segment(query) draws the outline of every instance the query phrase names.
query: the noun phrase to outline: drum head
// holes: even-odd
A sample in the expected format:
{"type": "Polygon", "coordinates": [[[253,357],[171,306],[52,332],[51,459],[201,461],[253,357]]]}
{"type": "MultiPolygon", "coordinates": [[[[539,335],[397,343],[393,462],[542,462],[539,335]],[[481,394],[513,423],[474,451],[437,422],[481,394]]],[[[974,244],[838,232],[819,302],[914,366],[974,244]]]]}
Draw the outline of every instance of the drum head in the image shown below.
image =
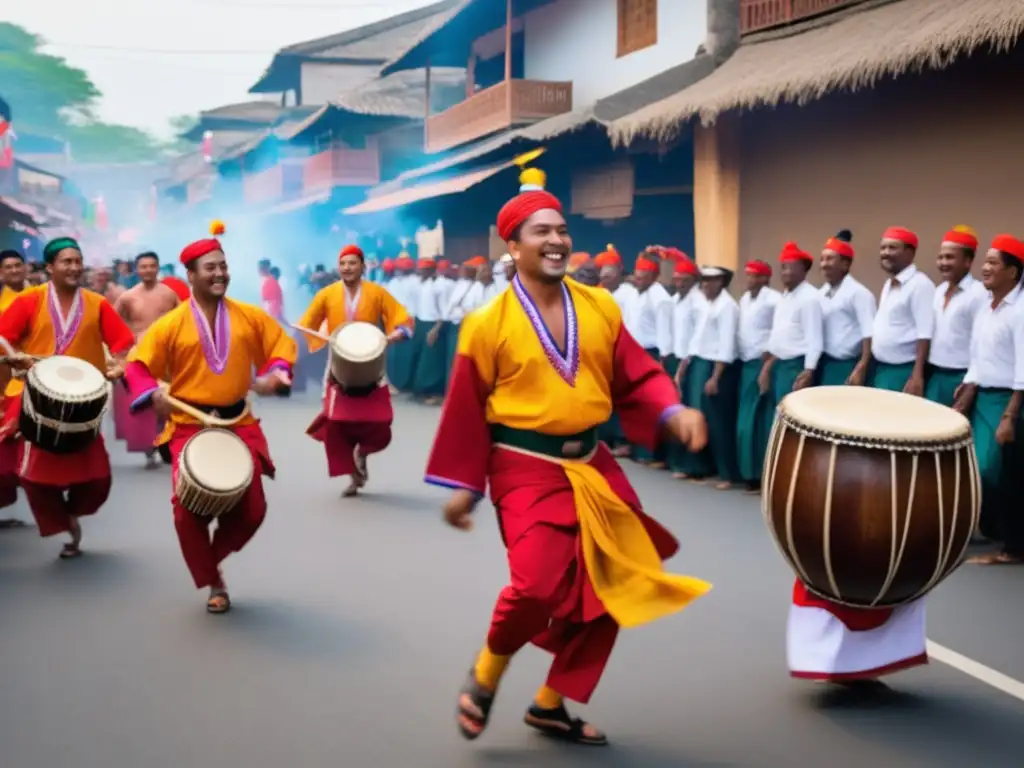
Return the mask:
{"type": "Polygon", "coordinates": [[[780,414],[798,425],[827,434],[882,442],[905,443],[935,443],[950,442],[965,438],[970,434],[970,423],[963,415],[945,406],[913,395],[859,386],[821,386],[808,388],[788,394],[779,405],[780,414]]]}
{"type": "Polygon", "coordinates": [[[377,326],[363,322],[353,322],[343,326],[336,332],[332,341],[332,346],[336,354],[343,359],[357,363],[371,361],[377,359],[384,354],[387,346],[387,340],[384,334],[377,326]]]}
{"type": "Polygon", "coordinates": [[[51,356],[35,363],[30,370],[28,376],[30,384],[44,393],[52,393],[68,401],[82,401],[91,399],[101,395],[108,385],[105,375],[89,362],[76,358],[65,356],[51,356]]]}
{"type": "Polygon", "coordinates": [[[183,452],[183,459],[187,464],[188,473],[201,487],[213,492],[222,493],[234,491],[246,486],[251,480],[254,468],[251,454],[248,447],[241,438],[229,431],[221,429],[207,429],[197,433],[188,440],[183,452]]]}

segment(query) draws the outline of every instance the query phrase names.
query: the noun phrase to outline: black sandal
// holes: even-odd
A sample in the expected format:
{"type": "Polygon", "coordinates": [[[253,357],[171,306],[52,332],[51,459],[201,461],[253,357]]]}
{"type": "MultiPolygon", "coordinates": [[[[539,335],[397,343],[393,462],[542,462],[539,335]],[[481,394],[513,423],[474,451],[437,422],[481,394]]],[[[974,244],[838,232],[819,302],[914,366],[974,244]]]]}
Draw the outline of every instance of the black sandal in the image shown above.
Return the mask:
{"type": "Polygon", "coordinates": [[[73,559],[79,557],[83,554],[79,546],[75,544],[66,543],[59,554],[60,559],[73,559]]]}
{"type": "Polygon", "coordinates": [[[458,700],[456,721],[462,736],[468,740],[474,740],[480,736],[486,728],[488,723],[495,696],[495,692],[490,691],[480,685],[475,676],[475,671],[471,669],[464,685],[460,691],[458,700]],[[475,708],[479,711],[479,715],[463,706],[462,700],[464,696],[469,696],[475,708]],[[462,724],[462,717],[479,727],[475,731],[467,728],[462,724]]]}
{"type": "Polygon", "coordinates": [[[595,746],[606,746],[608,742],[607,736],[601,732],[597,737],[585,735],[584,728],[589,724],[582,719],[571,717],[563,704],[553,709],[544,709],[533,703],[527,710],[524,721],[529,726],[546,736],[576,744],[595,746]]]}

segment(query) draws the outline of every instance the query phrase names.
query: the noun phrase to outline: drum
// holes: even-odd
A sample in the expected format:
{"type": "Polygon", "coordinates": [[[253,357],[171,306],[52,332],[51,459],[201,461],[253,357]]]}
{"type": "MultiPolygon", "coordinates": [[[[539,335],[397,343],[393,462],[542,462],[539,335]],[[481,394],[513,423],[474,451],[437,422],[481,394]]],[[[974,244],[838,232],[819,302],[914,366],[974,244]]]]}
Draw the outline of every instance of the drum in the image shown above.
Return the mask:
{"type": "Polygon", "coordinates": [[[854,386],[812,387],[787,395],[779,405],[766,456],[762,480],[763,513],[775,541],[799,579],[817,596],[848,606],[864,608],[887,608],[909,603],[925,595],[960,565],[980,515],[981,483],[970,425],[966,417],[940,404],[906,394],[854,386]]]}
{"type": "Polygon", "coordinates": [[[385,372],[385,355],[387,347],[387,338],[377,326],[363,322],[353,322],[343,326],[336,331],[331,339],[329,364],[331,377],[345,390],[371,390],[379,384],[385,372]]]}
{"type": "Polygon", "coordinates": [[[255,469],[250,450],[242,439],[229,430],[217,428],[207,428],[196,433],[186,441],[179,458],[175,494],[179,502],[192,513],[204,517],[216,517],[231,510],[242,498],[252,483],[255,469]]]}
{"type": "Polygon", "coordinates": [[[67,356],[51,356],[35,363],[26,374],[18,429],[28,442],[44,450],[60,454],[72,453],[85,449],[100,433],[102,420],[110,399],[111,387],[104,374],[87,361],[67,356]]]}

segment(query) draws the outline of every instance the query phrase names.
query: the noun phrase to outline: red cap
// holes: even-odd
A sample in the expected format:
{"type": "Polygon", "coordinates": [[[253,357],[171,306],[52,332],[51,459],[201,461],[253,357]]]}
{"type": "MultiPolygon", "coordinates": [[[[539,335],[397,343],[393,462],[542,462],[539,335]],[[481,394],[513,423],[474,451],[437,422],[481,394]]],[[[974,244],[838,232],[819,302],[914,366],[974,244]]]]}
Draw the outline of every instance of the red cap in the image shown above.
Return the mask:
{"type": "Polygon", "coordinates": [[[799,261],[813,262],[813,258],[806,252],[800,249],[795,242],[789,241],[783,247],[779,259],[780,263],[799,261]]]}
{"type": "Polygon", "coordinates": [[[676,258],[673,274],[677,276],[691,275],[696,277],[700,277],[700,271],[692,260],[691,260],[680,251],[679,254],[680,258],[676,258]]]}
{"type": "Polygon", "coordinates": [[[951,244],[966,248],[972,251],[977,250],[978,244],[977,234],[970,228],[962,225],[955,227],[943,235],[943,244],[951,244]]]}
{"type": "Polygon", "coordinates": [[[1024,242],[1008,234],[1001,234],[994,237],[990,247],[1008,254],[1023,262],[1024,262],[1024,242]]]}
{"type": "Polygon", "coordinates": [[[608,266],[622,266],[622,261],[621,257],[612,244],[608,244],[606,250],[598,254],[595,258],[595,264],[600,268],[608,266]]]}
{"type": "Polygon", "coordinates": [[[437,268],[440,270],[447,270],[450,266],[450,262],[443,259],[437,262],[437,268]]]}
{"type": "Polygon", "coordinates": [[[748,262],[745,267],[746,274],[768,277],[772,277],[772,268],[768,263],[762,260],[756,259],[748,262]]]}
{"type": "Polygon", "coordinates": [[[395,262],[395,267],[399,269],[406,270],[412,269],[415,265],[411,257],[404,255],[398,257],[395,262]]]}
{"type": "Polygon", "coordinates": [[[196,241],[190,244],[183,249],[180,256],[180,260],[182,264],[187,266],[194,261],[212,252],[223,250],[220,241],[213,238],[196,241]]]}
{"type": "Polygon", "coordinates": [[[424,269],[431,268],[436,266],[436,261],[432,258],[421,258],[417,260],[416,265],[417,269],[424,269]]]}
{"type": "Polygon", "coordinates": [[[346,244],[341,250],[339,254],[339,259],[346,256],[351,255],[357,256],[362,261],[365,259],[363,250],[354,244],[346,244]]]}
{"type": "Polygon", "coordinates": [[[903,227],[895,226],[890,226],[883,232],[882,240],[893,240],[901,242],[917,250],[919,242],[917,235],[912,231],[903,227]]]}
{"type": "Polygon", "coordinates": [[[381,264],[382,269],[386,272],[390,272],[394,270],[394,263],[391,259],[385,258],[381,264]]]}
{"type": "Polygon", "coordinates": [[[641,256],[637,258],[635,265],[635,272],[648,271],[657,271],[659,267],[658,263],[644,256],[641,256]]]}
{"type": "Polygon", "coordinates": [[[497,219],[497,228],[499,237],[506,242],[510,239],[515,229],[535,213],[542,210],[551,209],[563,213],[562,203],[553,195],[546,191],[536,190],[522,193],[508,201],[499,212],[497,219]]]}
{"type": "Polygon", "coordinates": [[[829,250],[850,259],[854,259],[854,250],[851,244],[838,238],[832,237],[827,240],[824,246],[824,250],[829,250]]]}

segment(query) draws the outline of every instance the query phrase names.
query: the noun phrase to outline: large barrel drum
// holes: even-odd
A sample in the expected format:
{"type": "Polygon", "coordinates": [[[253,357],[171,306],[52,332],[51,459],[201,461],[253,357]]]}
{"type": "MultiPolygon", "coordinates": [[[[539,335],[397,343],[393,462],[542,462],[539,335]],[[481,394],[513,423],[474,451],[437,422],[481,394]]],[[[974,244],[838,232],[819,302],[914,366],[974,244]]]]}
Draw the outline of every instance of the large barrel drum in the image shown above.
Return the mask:
{"type": "Polygon", "coordinates": [[[886,608],[905,604],[925,595],[960,565],[980,515],[981,485],[969,420],[950,408],[911,395],[862,387],[810,387],[787,395],[779,405],[765,460],[762,482],[764,516],[775,541],[798,577],[813,594],[844,605],[866,608],[886,608]]]}

